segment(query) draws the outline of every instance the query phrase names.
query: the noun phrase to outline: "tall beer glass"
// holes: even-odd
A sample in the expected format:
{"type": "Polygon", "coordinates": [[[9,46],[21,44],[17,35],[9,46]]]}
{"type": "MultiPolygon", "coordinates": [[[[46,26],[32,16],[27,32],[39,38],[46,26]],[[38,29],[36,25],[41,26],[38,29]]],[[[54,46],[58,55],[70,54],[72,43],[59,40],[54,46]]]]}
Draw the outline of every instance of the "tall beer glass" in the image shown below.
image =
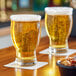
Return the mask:
{"type": "Polygon", "coordinates": [[[16,49],[16,62],[20,65],[32,65],[36,64],[37,61],[36,56],[36,48],[39,42],[40,34],[40,22],[41,16],[39,15],[35,15],[28,14],[24,15],[13,15],[9,18],[11,18],[11,34],[12,40],[16,49]]]}
{"type": "Polygon", "coordinates": [[[73,9],[69,7],[46,7],[45,10],[46,14],[45,15],[45,25],[47,33],[49,37],[50,43],[50,47],[53,51],[57,53],[61,53],[66,51],[67,48],[68,50],[68,38],[71,32],[72,26],[72,13],[73,9]]]}

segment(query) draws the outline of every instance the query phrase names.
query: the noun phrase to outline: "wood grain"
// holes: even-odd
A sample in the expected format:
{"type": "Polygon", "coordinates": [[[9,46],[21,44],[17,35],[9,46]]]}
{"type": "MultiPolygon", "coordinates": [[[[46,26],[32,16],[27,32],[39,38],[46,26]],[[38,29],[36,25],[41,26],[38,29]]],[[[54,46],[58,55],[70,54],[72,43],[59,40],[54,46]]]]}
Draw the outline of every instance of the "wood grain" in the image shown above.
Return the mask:
{"type": "MultiPolygon", "coordinates": [[[[44,61],[49,63],[49,64],[36,70],[26,70],[13,68],[9,68],[2,66],[9,63],[15,60],[16,54],[15,56],[16,52],[16,51],[14,47],[12,46],[7,48],[1,49],[0,50],[0,76],[53,76],[55,75],[51,73],[51,69],[49,68],[51,68],[50,61],[51,61],[49,57],[49,55],[41,54],[39,54],[39,50],[40,51],[49,47],[49,41],[48,37],[43,37],[45,38],[41,38],[40,43],[37,49],[37,57],[38,61],[44,61]]],[[[76,49],[76,38],[70,38],[69,41],[69,47],[73,49],[76,49]]],[[[60,76],[59,72],[57,69],[56,76],[60,76]]],[[[57,66],[56,68],[58,69],[57,66]]],[[[75,53],[74,55],[76,55],[75,53]]]]}

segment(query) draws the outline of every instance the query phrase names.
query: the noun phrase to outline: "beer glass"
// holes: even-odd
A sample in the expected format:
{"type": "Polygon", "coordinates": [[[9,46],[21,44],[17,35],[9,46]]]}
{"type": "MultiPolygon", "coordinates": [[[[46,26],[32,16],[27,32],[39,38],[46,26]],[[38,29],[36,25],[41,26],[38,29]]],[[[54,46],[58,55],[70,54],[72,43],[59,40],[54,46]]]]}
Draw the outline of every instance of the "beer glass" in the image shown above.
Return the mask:
{"type": "Polygon", "coordinates": [[[58,54],[62,53],[66,53],[67,51],[68,49],[69,51],[68,46],[68,38],[71,32],[72,26],[72,13],[73,9],[70,7],[46,7],[45,10],[45,25],[47,33],[49,37],[50,43],[50,47],[52,51],[53,52],[60,53],[58,54]]]}
{"type": "Polygon", "coordinates": [[[41,16],[39,15],[26,14],[24,15],[13,15],[9,18],[11,18],[11,34],[12,40],[16,49],[16,61],[18,65],[32,65],[36,64],[37,61],[36,56],[36,48],[39,42],[40,34],[40,30],[41,32],[40,27],[40,22],[41,16]]]}

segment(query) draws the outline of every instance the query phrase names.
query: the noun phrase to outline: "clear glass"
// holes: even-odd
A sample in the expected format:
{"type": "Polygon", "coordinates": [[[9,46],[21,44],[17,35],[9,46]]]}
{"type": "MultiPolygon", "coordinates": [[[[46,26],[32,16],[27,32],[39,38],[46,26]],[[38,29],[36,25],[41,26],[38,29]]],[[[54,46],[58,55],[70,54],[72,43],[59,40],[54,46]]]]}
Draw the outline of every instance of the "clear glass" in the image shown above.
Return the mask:
{"type": "Polygon", "coordinates": [[[25,15],[13,15],[9,18],[11,18],[11,34],[12,40],[16,49],[16,60],[17,64],[22,65],[29,65],[27,66],[33,65],[37,63],[36,54],[36,48],[39,42],[41,30],[40,29],[40,22],[41,16],[39,15],[31,15],[27,14],[25,15]]]}
{"type": "Polygon", "coordinates": [[[61,53],[66,53],[68,48],[68,38],[71,32],[72,26],[72,13],[73,9],[69,7],[46,7],[45,10],[45,25],[47,33],[49,37],[50,43],[50,48],[52,51],[60,54],[61,53]]]}

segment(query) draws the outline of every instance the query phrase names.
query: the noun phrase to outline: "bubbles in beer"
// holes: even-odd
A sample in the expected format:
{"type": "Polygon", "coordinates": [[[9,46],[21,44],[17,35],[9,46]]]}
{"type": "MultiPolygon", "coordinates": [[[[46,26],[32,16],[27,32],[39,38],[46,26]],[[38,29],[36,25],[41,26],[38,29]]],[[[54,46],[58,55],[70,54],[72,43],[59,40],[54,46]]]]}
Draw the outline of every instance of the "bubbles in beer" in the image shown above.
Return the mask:
{"type": "Polygon", "coordinates": [[[67,46],[66,41],[66,40],[68,37],[70,33],[72,26],[72,15],[70,18],[70,15],[47,15],[46,13],[45,20],[45,24],[48,35],[50,39],[50,46],[54,47],[55,48],[65,48],[67,46]]]}

